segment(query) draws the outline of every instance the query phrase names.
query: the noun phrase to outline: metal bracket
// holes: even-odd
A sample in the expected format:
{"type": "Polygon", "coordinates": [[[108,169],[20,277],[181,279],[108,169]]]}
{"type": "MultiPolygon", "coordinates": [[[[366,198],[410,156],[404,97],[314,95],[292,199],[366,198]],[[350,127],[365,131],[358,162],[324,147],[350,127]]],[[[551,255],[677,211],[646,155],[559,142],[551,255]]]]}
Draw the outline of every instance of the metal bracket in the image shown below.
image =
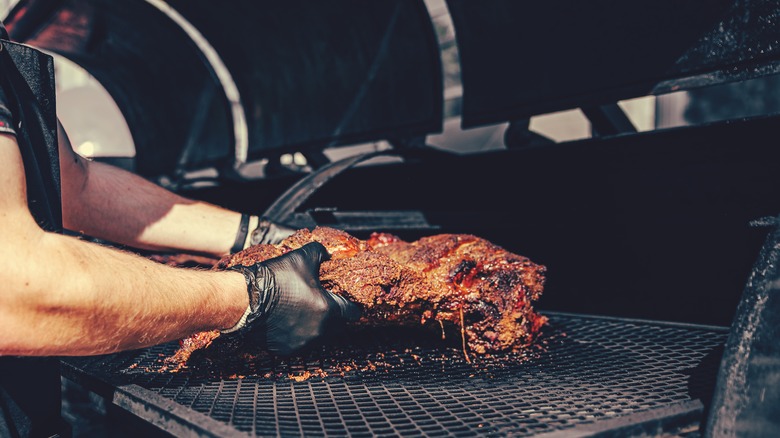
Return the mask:
{"type": "Polygon", "coordinates": [[[556,143],[555,141],[540,134],[534,132],[530,130],[530,118],[515,120],[510,123],[504,134],[504,143],[507,148],[511,149],[547,145],[556,143]]]}
{"type": "Polygon", "coordinates": [[[592,107],[582,107],[581,110],[591,123],[592,129],[592,133],[594,137],[601,136],[636,133],[636,128],[619,105],[615,103],[592,107]]]}
{"type": "Polygon", "coordinates": [[[275,222],[283,224],[287,223],[297,208],[302,204],[323,185],[344,171],[359,163],[374,157],[384,155],[398,155],[399,151],[391,150],[373,152],[352,156],[323,166],[314,172],[301,179],[294,184],[281,195],[263,212],[263,217],[275,222]]]}

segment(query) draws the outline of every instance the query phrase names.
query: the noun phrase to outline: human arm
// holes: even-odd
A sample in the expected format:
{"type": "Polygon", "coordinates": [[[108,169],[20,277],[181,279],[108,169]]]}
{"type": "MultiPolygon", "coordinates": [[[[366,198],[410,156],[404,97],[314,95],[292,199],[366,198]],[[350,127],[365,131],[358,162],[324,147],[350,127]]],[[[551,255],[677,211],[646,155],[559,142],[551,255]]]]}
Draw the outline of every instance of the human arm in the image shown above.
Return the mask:
{"type": "Polygon", "coordinates": [[[196,331],[222,329],[233,326],[248,306],[245,278],[235,272],[217,272],[174,268],[155,263],[135,255],[73,238],[43,231],[35,222],[27,208],[23,166],[15,138],[9,135],[0,135],[0,161],[4,169],[0,173],[0,244],[0,280],[3,284],[0,303],[0,355],[77,355],[100,354],[148,346],[184,337],[196,331]]]}
{"type": "Polygon", "coordinates": [[[205,254],[218,257],[229,253],[235,239],[242,214],[208,203],[185,198],[163,188],[135,174],[107,164],[85,159],[74,152],[63,128],[59,127],[58,136],[62,186],[63,220],[65,228],[113,242],[141,249],[161,251],[178,251],[205,254]]]}
{"type": "MultiPolygon", "coordinates": [[[[184,198],[132,173],[108,164],[87,160],[74,152],[64,129],[58,125],[59,153],[62,177],[63,220],[65,228],[113,242],[141,249],[164,251],[177,251],[205,254],[218,257],[229,253],[235,244],[242,214],[205,202],[184,198]]],[[[246,224],[246,232],[237,250],[259,243],[278,243],[297,230],[252,215],[246,224]]]]}
{"type": "Polygon", "coordinates": [[[4,286],[0,298],[0,355],[80,355],[101,354],[144,347],[187,336],[197,331],[228,330],[244,326],[242,315],[252,314],[247,329],[273,352],[288,353],[295,351],[322,334],[330,323],[359,317],[359,311],[353,304],[322,289],[318,277],[320,262],[328,255],[320,244],[313,244],[263,263],[228,272],[175,268],[155,263],[133,254],[70,237],[43,231],[35,222],[27,208],[23,167],[15,138],[10,135],[0,135],[0,162],[4,167],[0,175],[0,262],[0,280],[4,286]]]}

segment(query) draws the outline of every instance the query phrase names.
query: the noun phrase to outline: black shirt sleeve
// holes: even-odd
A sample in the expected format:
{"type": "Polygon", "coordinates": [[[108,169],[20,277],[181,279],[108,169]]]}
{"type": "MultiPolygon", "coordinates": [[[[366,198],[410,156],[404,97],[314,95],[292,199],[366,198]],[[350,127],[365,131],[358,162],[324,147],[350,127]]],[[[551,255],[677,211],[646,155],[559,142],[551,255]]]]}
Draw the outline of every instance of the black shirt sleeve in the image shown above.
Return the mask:
{"type": "MultiPolygon", "coordinates": [[[[11,112],[9,109],[9,104],[3,86],[0,86],[0,133],[9,134],[16,134],[13,125],[13,117],[11,112]]],[[[7,32],[1,21],[0,23],[0,39],[7,40],[8,36],[7,32]]],[[[0,85],[6,81],[0,80],[0,85]]]]}
{"type": "Polygon", "coordinates": [[[15,134],[16,133],[13,126],[13,117],[8,105],[5,92],[2,86],[0,86],[0,134],[15,134]]]}

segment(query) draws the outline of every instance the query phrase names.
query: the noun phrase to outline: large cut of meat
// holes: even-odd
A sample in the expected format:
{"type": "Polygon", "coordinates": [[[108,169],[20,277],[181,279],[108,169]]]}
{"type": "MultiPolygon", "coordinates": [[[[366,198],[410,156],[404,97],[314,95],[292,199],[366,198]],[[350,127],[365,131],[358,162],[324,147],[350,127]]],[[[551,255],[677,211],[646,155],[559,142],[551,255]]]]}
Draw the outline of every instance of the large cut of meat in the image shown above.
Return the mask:
{"type": "MultiPolygon", "coordinates": [[[[223,269],[236,265],[248,265],[279,256],[314,241],[322,243],[331,257],[321,264],[320,279],[324,288],[358,302],[364,308],[360,324],[416,324],[437,321],[442,325],[451,323],[460,328],[465,349],[480,354],[521,349],[529,345],[546,321],[545,317],[536,313],[531,305],[543,291],[545,267],[473,235],[457,234],[443,234],[425,237],[413,242],[405,242],[390,234],[375,233],[367,240],[360,240],[342,231],[325,227],[318,227],[313,230],[300,230],[277,245],[257,245],[220,260],[214,268],[223,269]]],[[[195,349],[207,346],[220,332],[204,332],[183,340],[182,348],[171,362],[185,361],[195,349]]]]}

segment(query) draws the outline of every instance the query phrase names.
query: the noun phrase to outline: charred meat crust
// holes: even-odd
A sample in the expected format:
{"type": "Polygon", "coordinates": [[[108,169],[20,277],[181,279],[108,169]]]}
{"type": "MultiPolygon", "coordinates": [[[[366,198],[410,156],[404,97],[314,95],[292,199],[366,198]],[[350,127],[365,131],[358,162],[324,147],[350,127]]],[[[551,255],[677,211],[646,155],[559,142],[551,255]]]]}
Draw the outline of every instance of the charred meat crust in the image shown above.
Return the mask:
{"type": "MultiPolygon", "coordinates": [[[[281,255],[314,241],[322,243],[331,257],[321,264],[320,281],[324,288],[361,304],[364,310],[360,323],[372,325],[435,321],[462,326],[465,343],[471,351],[480,354],[522,349],[531,343],[547,319],[534,311],[532,304],[542,294],[545,278],[545,267],[473,235],[461,234],[442,234],[422,238],[414,242],[406,242],[391,234],[375,233],[365,242],[342,231],[325,227],[318,227],[313,230],[300,230],[277,245],[257,245],[222,259],[215,265],[215,269],[223,269],[236,265],[249,265],[281,255]]],[[[193,339],[183,341],[182,346],[192,350],[208,346],[215,336],[196,334],[193,339]]]]}

